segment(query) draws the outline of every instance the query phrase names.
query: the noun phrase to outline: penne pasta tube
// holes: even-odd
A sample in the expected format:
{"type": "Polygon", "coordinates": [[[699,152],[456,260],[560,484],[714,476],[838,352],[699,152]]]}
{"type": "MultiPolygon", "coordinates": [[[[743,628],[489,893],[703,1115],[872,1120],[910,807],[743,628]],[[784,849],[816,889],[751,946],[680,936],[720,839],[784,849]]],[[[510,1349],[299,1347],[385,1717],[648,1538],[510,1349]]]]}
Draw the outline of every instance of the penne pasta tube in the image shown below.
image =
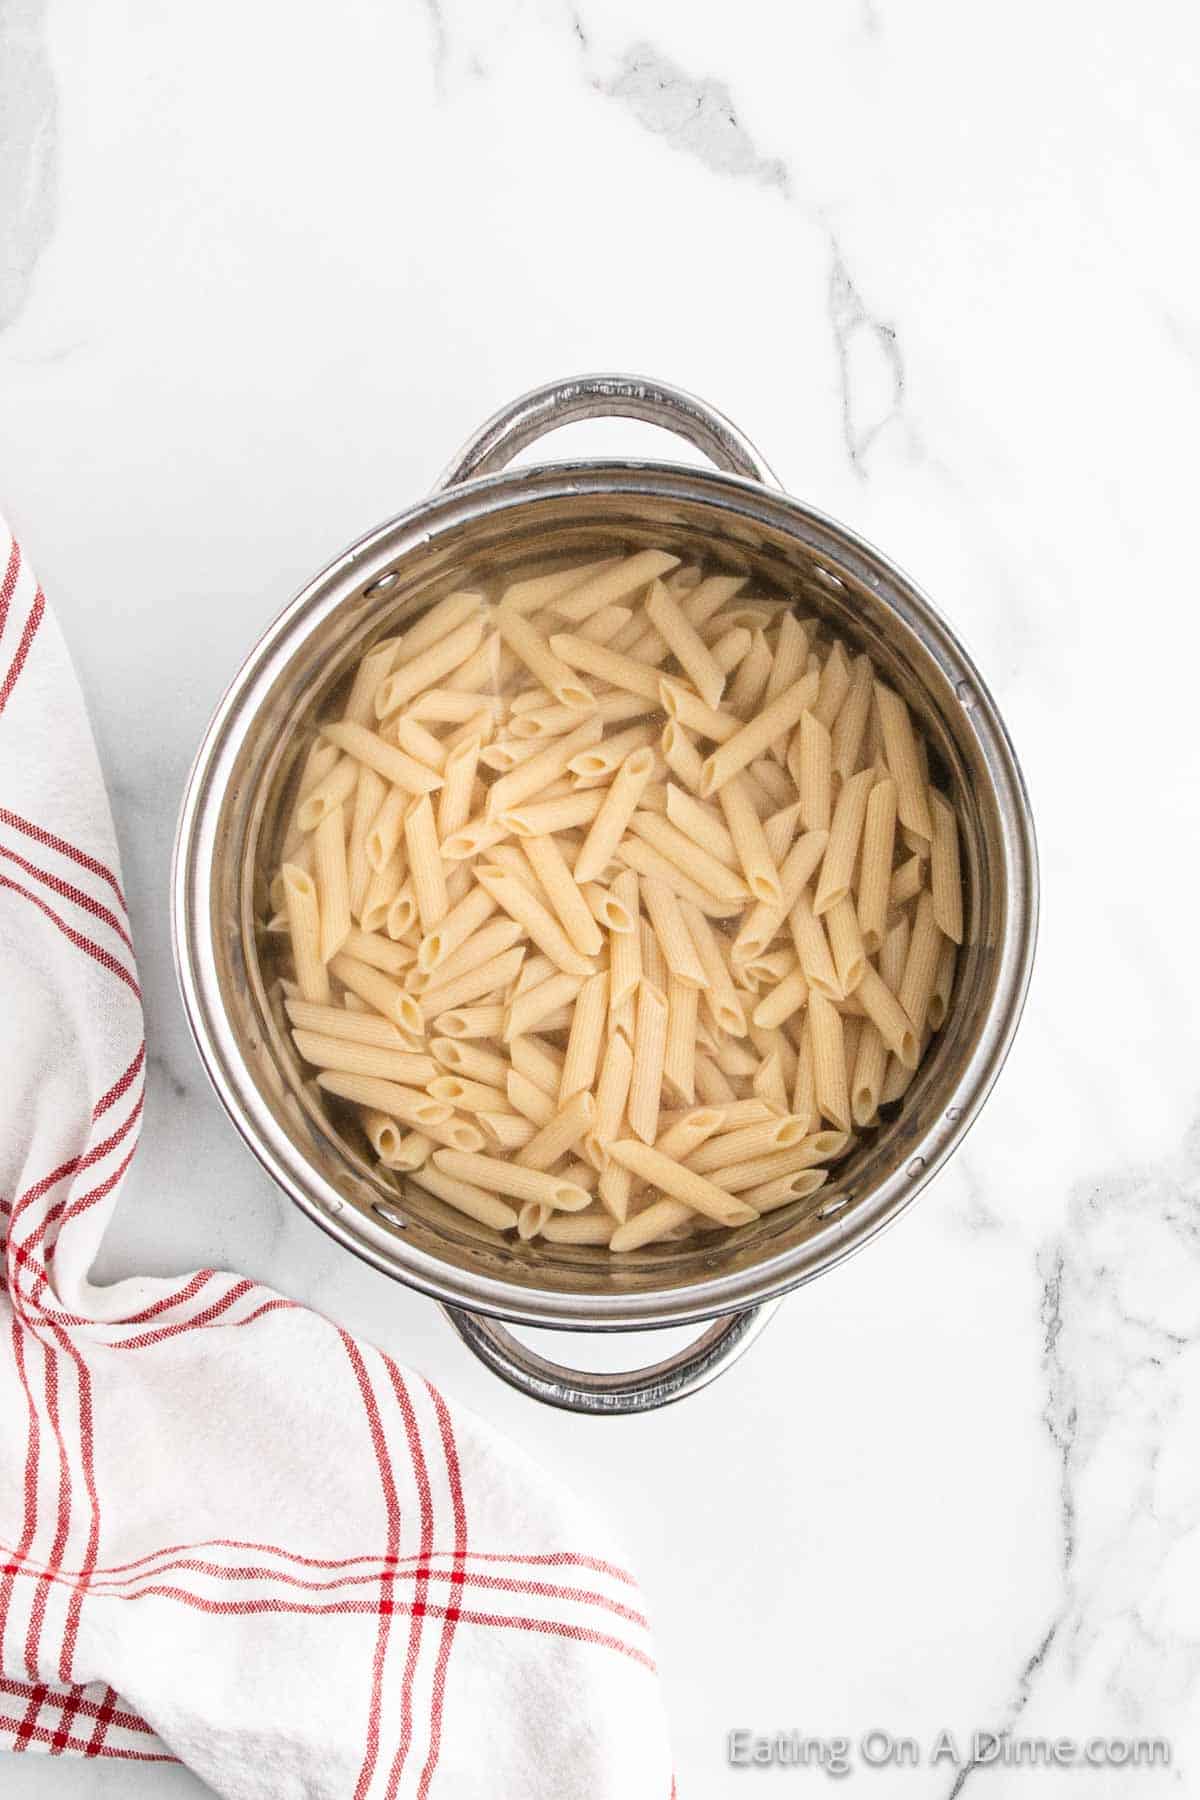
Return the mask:
{"type": "MultiPolygon", "coordinates": [[[[360,917],[362,935],[373,941],[384,941],[380,934],[386,931],[393,908],[403,889],[411,894],[411,889],[405,889],[406,867],[402,851],[396,851],[382,869],[372,872],[364,896],[360,917]]],[[[398,915],[395,937],[402,936],[415,916],[414,905],[401,922],[398,915]]]]}
{"type": "Polygon", "coordinates": [[[610,605],[600,609],[578,627],[578,635],[592,642],[604,645],[610,643],[627,627],[634,616],[630,608],[614,605],[610,605]]]}
{"type": "Polygon", "coordinates": [[[342,756],[330,771],[310,789],[296,807],[296,825],[304,835],[314,831],[328,813],[341,806],[352,798],[358,780],[359,764],[352,756],[342,756]]]}
{"type": "MultiPolygon", "coordinates": [[[[743,904],[748,896],[746,886],[741,878],[664,818],[645,812],[637,812],[630,821],[630,832],[648,845],[687,878],[688,882],[705,891],[711,898],[723,903],[743,904]]],[[[676,893],[681,891],[676,882],[667,881],[676,893]]]]}
{"type": "Polygon", "coordinates": [[[601,1210],[589,1210],[585,1213],[550,1213],[542,1228],[542,1236],[549,1242],[571,1245],[601,1247],[609,1244],[614,1228],[613,1219],[601,1210]]]}
{"type": "Polygon", "coordinates": [[[512,875],[494,863],[475,866],[476,880],[485,887],[502,909],[521,924],[538,949],[567,974],[585,978],[596,972],[593,962],[571,944],[561,926],[542,903],[512,875]]]}
{"type": "Polygon", "coordinates": [[[783,1115],[787,1110],[787,1087],[781,1048],[776,1047],[770,1050],[753,1075],[752,1086],[755,1095],[765,1100],[776,1114],[783,1115]]]}
{"type": "Polygon", "coordinates": [[[592,692],[579,678],[552,650],[546,638],[528,619],[515,612],[507,612],[502,605],[496,613],[497,630],[513,652],[535,677],[554,697],[559,704],[578,711],[591,708],[595,702],[592,692]]]}
{"type": "Polygon", "coordinates": [[[609,557],[553,570],[512,583],[503,592],[501,603],[511,611],[525,615],[543,610],[603,571],[617,566],[622,561],[621,557],[609,557]]]}
{"type": "Polygon", "coordinates": [[[812,1044],[815,1093],[818,1113],[841,1131],[849,1131],[852,1122],[846,1073],[841,1014],[823,992],[814,987],[810,995],[808,1020],[812,1044]]]}
{"type": "Polygon", "coordinates": [[[536,1129],[540,1129],[554,1116],[556,1105],[554,1096],[518,1070],[514,1068],[509,1071],[506,1083],[507,1097],[512,1108],[532,1123],[536,1129]]]}
{"type": "Polygon", "coordinates": [[[699,1002],[699,987],[685,983],[672,974],[667,986],[667,1026],[663,1073],[664,1082],[674,1096],[689,1106],[695,1102],[695,1071],[696,1028],[699,1002]]]}
{"type": "Polygon", "coordinates": [[[303,999],[320,1004],[329,1004],[330,990],[325,961],[321,955],[321,929],[316,886],[311,876],[293,864],[283,864],[284,898],[297,981],[303,999]]]}
{"type": "Polygon", "coordinates": [[[515,1161],[522,1167],[538,1170],[548,1170],[573,1148],[593,1125],[596,1111],[596,1102],[591,1092],[584,1090],[576,1093],[559,1108],[552,1117],[517,1155],[515,1161]]]}
{"type": "Polygon", "coordinates": [[[848,895],[841,897],[826,913],[824,920],[842,999],[857,994],[862,979],[868,965],[853,902],[848,895]]]}
{"type": "Polygon", "coordinates": [[[804,1122],[806,1131],[811,1131],[817,1122],[817,1114],[811,1034],[806,1016],[804,1024],[797,1041],[797,1065],[793,1083],[791,1105],[792,1114],[804,1122]]]}
{"type": "Polygon", "coordinates": [[[504,718],[508,703],[500,696],[491,697],[446,689],[429,689],[416,696],[407,709],[406,717],[421,722],[464,725],[478,718],[481,712],[489,712],[494,720],[504,718]]]}
{"type": "Polygon", "coordinates": [[[728,692],[726,703],[729,711],[742,720],[750,718],[764,703],[764,696],[770,677],[773,658],[761,626],[751,628],[751,646],[741,662],[735,679],[728,692]]]}
{"type": "Polygon", "coordinates": [[[348,872],[346,853],[344,806],[340,803],[325,815],[313,833],[315,874],[319,914],[319,952],[322,962],[327,963],[343,944],[351,929],[348,872]]]}
{"type": "Polygon", "coordinates": [[[503,1089],[510,1064],[508,1058],[483,1049],[472,1043],[464,1043],[452,1038],[436,1037],[430,1043],[430,1050],[439,1065],[452,1073],[494,1086],[503,1089]]]}
{"type": "Polygon", "coordinates": [[[877,1113],[889,1054],[880,1032],[874,1021],[868,1017],[860,1034],[850,1087],[851,1112],[854,1123],[861,1128],[868,1128],[877,1113]]]}
{"type": "Polygon", "coordinates": [[[602,1164],[610,1142],[619,1134],[624,1117],[633,1072],[633,1053],[630,1042],[618,1032],[610,1037],[605,1051],[595,1095],[596,1103],[593,1122],[587,1137],[587,1149],[593,1161],[602,1164]]]}
{"type": "Polygon", "coordinates": [[[420,1186],[448,1205],[481,1223],[499,1231],[515,1229],[519,1220],[516,1210],[477,1185],[449,1176],[430,1162],[425,1162],[420,1173],[420,1186]]]}
{"type": "Polygon", "coordinates": [[[484,624],[476,595],[476,613],[419,651],[385,677],[376,690],[374,704],[376,718],[381,722],[406,705],[425,689],[434,687],[464,665],[481,646],[484,624]]]}
{"type": "Polygon", "coordinates": [[[891,876],[889,895],[890,904],[894,907],[902,906],[919,895],[924,887],[924,860],[918,855],[914,854],[898,867],[891,876]]]}
{"type": "Polygon", "coordinates": [[[630,1127],[646,1144],[652,1144],[656,1137],[665,1058],[667,1022],[667,1003],[663,991],[643,978],[638,988],[631,1081],[626,1111],[630,1127]]]}
{"type": "Polygon", "coordinates": [[[426,1082],[426,1091],[433,1098],[468,1113],[502,1113],[509,1109],[506,1090],[451,1074],[436,1074],[426,1082]]]}
{"type": "Polygon", "coordinates": [[[298,1053],[307,1062],[317,1067],[350,1073],[378,1077],[410,1086],[426,1085],[437,1073],[437,1065],[431,1057],[336,1036],[295,1029],[292,1035],[298,1053]]]}
{"type": "MultiPolygon", "coordinates": [[[[797,615],[788,609],[781,617],[776,641],[772,655],[771,669],[763,697],[764,704],[770,704],[802,678],[806,671],[808,648],[808,636],[797,615]]],[[[771,753],[780,763],[784,762],[789,734],[785,731],[772,742],[771,753]]]]}
{"type": "Polygon", "coordinates": [[[828,1180],[828,1171],[824,1169],[812,1169],[791,1175],[785,1175],[744,1190],[742,1197],[762,1215],[794,1201],[811,1198],[828,1180]]]}
{"type": "Polygon", "coordinates": [[[378,685],[390,671],[395,661],[400,644],[398,636],[379,640],[364,656],[357,668],[342,716],[344,722],[368,725],[374,721],[373,701],[378,685]]]}
{"type": "Polygon", "coordinates": [[[549,799],[526,802],[501,814],[501,821],[517,839],[552,836],[592,822],[601,811],[605,798],[605,791],[599,788],[549,799]]]}
{"type": "Polygon", "coordinates": [[[447,751],[445,745],[417,721],[407,714],[392,719],[387,728],[388,740],[420,762],[440,773],[444,773],[447,751]]]}
{"type": "Polygon", "coordinates": [[[590,1196],[585,1189],[543,1171],[523,1167],[516,1163],[482,1155],[475,1155],[446,1150],[436,1150],[431,1160],[439,1171],[461,1180],[479,1185],[486,1191],[523,1201],[543,1202],[553,1208],[565,1210],[581,1209],[590,1204],[590,1196]]]}
{"type": "Polygon", "coordinates": [[[500,909],[486,889],[476,886],[448,912],[431,933],[424,936],[417,952],[417,965],[423,972],[432,972],[446,962],[500,909]]]}
{"type": "Polygon", "coordinates": [[[700,786],[703,761],[691,738],[683,726],[674,720],[669,720],[662,730],[659,742],[662,755],[669,769],[690,793],[697,794],[700,786]]]}
{"type": "Polygon", "coordinates": [[[719,1068],[712,1056],[698,1049],[695,1058],[695,1080],[697,1096],[706,1106],[718,1107],[736,1102],[737,1095],[729,1080],[719,1068]]]}
{"type": "Polygon", "coordinates": [[[610,1249],[619,1253],[641,1248],[648,1244],[661,1241],[684,1223],[695,1220],[697,1216],[694,1209],[680,1200],[663,1199],[653,1202],[636,1215],[613,1227],[608,1241],[610,1249]]]}
{"type": "MultiPolygon", "coordinates": [[[[387,794],[387,785],[377,771],[361,765],[355,787],[350,836],[347,849],[348,887],[350,911],[354,919],[360,918],[373,871],[366,848],[367,835],[387,794]]],[[[331,750],[336,751],[336,746],[326,746],[331,750]]]]}
{"type": "Polygon", "coordinates": [[[896,819],[896,786],[890,778],[874,782],[870,790],[864,821],[857,903],[858,924],[867,955],[876,955],[883,944],[891,889],[896,819]]]}
{"type": "Polygon", "coordinates": [[[813,1134],[793,1148],[779,1151],[711,1171],[708,1178],[731,1194],[746,1195],[759,1186],[787,1175],[793,1176],[826,1163],[842,1152],[848,1140],[845,1133],[831,1132],[826,1134],[813,1134]],[[836,1146],[832,1149],[818,1147],[816,1139],[826,1135],[836,1146]]]}
{"type": "Polygon", "coordinates": [[[672,977],[683,985],[697,990],[704,986],[705,975],[677,897],[668,887],[652,878],[647,878],[641,885],[641,893],[651,925],[665,964],[672,977]]]}
{"type": "MultiPolygon", "coordinates": [[[[811,685],[806,677],[787,690],[711,754],[704,764],[701,783],[701,795],[706,798],[717,792],[730,776],[739,772],[767,750],[774,739],[797,724],[811,702],[811,685]]],[[[749,661],[749,656],[742,666],[743,671],[749,661]]],[[[805,820],[811,826],[816,822],[805,820]]]]}
{"type": "Polygon", "coordinates": [[[558,1098],[561,1106],[580,1092],[593,1090],[599,1063],[609,999],[609,973],[601,972],[584,983],[575,1004],[567,1047],[558,1087],[558,1098]]]}
{"type": "Polygon", "coordinates": [[[583,984],[580,977],[559,972],[513,1000],[509,1008],[503,1035],[505,1042],[511,1043],[514,1039],[534,1030],[563,1005],[568,1005],[575,1000],[583,984]]]}
{"type": "Polygon", "coordinates": [[[834,772],[845,782],[857,771],[873,694],[873,670],[870,657],[864,654],[857,657],[851,667],[849,685],[831,729],[832,763],[834,772]]]}
{"type": "Polygon", "coordinates": [[[412,884],[423,935],[430,933],[449,911],[444,869],[430,797],[426,793],[411,802],[403,818],[409,876],[412,884]]]}
{"type": "Polygon", "coordinates": [[[518,1150],[532,1140],[537,1128],[529,1118],[515,1111],[499,1113],[480,1113],[475,1117],[485,1139],[484,1150],[490,1154],[492,1146],[507,1150],[518,1150]]]}
{"type": "Polygon", "coordinates": [[[393,942],[377,933],[352,929],[343,946],[343,953],[391,975],[400,975],[414,961],[414,952],[409,946],[393,942]]]}
{"type": "Polygon", "coordinates": [[[375,815],[366,837],[366,853],[371,869],[376,872],[383,870],[394,854],[402,836],[405,811],[412,802],[413,796],[403,788],[393,787],[386,794],[375,815]]]}
{"type": "Polygon", "coordinates": [[[611,890],[596,883],[585,883],[581,889],[586,903],[599,924],[608,931],[623,934],[633,933],[636,924],[626,908],[611,890]]]}
{"type": "MultiPolygon", "coordinates": [[[[661,677],[658,686],[659,703],[669,720],[688,730],[722,744],[732,739],[741,727],[738,717],[725,709],[712,709],[688,688],[667,677],[661,677]]],[[[702,776],[697,791],[703,793],[702,776]]]]}
{"type": "Polygon", "coordinates": [[[774,987],[754,1009],[753,1020],[756,1025],[768,1029],[779,1026],[803,1008],[808,998],[808,982],[802,970],[798,966],[774,987]]]}
{"type": "Polygon", "coordinates": [[[725,685],[725,676],[693,624],[681,610],[675,597],[659,579],[651,584],[645,607],[647,616],[703,700],[714,709],[719,705],[725,685]]]}
{"type": "Polygon", "coordinates": [[[823,923],[813,914],[809,889],[803,889],[787,917],[800,966],[811,988],[832,1000],[840,1000],[843,995],[823,923]]]}
{"type": "Polygon", "coordinates": [[[372,1012],[351,1013],[338,1006],[313,1003],[298,999],[288,999],[284,1005],[290,1024],[299,1029],[387,1050],[397,1050],[404,1047],[405,1037],[392,1022],[372,1012]]]}
{"type": "Polygon", "coordinates": [[[503,1030],[505,1009],[501,1004],[451,1009],[436,1016],[433,1021],[435,1030],[439,1033],[459,1040],[492,1039],[498,1038],[503,1030]]]}
{"type": "Polygon", "coordinates": [[[582,882],[594,880],[607,866],[633,816],[653,773],[654,757],[651,749],[644,747],[632,752],[621,765],[597,810],[575,864],[575,881],[582,882]]]}
{"type": "MultiPolygon", "coordinates": [[[[942,934],[936,921],[932,897],[928,891],[923,891],[919,898],[898,998],[900,1004],[911,1023],[914,1033],[919,1035],[924,1031],[927,1013],[937,974],[942,938],[942,934]]],[[[903,1066],[915,1067],[914,1062],[903,1066]]]]}
{"type": "Polygon", "coordinates": [[[931,1030],[937,1031],[942,1028],[948,1013],[953,987],[957,957],[956,946],[951,939],[945,937],[940,947],[938,965],[933,990],[927,1010],[927,1022],[931,1030]]]}
{"type": "Polygon", "coordinates": [[[424,1028],[421,1010],[411,995],[405,992],[390,976],[343,951],[334,957],[329,964],[330,971],[349,990],[406,1031],[417,1036],[423,1035],[424,1028]]]}
{"type": "Polygon", "coordinates": [[[731,870],[738,871],[738,859],[733,840],[720,812],[707,804],[698,800],[673,783],[668,783],[666,789],[666,812],[668,820],[680,831],[731,870]]]}
{"type": "Polygon", "coordinates": [[[926,789],[908,707],[900,696],[881,682],[875,681],[874,692],[887,765],[896,784],[898,817],[903,825],[927,840],[932,838],[932,823],[926,798],[926,789]]]}
{"type": "Polygon", "coordinates": [[[438,842],[465,826],[470,818],[482,741],[478,735],[472,735],[453,749],[446,758],[444,769],[444,785],[439,795],[436,823],[438,842]]]}
{"type": "Polygon", "coordinates": [[[502,916],[492,919],[463,942],[456,951],[430,971],[421,969],[419,962],[409,968],[405,976],[405,985],[408,990],[420,996],[456,980],[462,975],[516,947],[524,938],[523,928],[512,919],[502,916]]]}
{"type": "Polygon", "coordinates": [[[624,731],[602,740],[591,748],[581,752],[573,758],[569,766],[570,773],[584,778],[613,774],[631,753],[644,748],[653,749],[658,744],[660,733],[655,725],[637,724],[624,731]]]}
{"type": "Polygon", "coordinates": [[[867,770],[848,778],[839,793],[831,824],[828,844],[817,883],[812,910],[820,917],[849,896],[854,869],[858,858],[869,798],[874,784],[874,772],[867,770]]]}
{"type": "Polygon", "coordinates": [[[588,907],[555,838],[548,835],[523,839],[522,849],[568,939],[577,951],[584,956],[597,956],[605,944],[603,933],[588,907]]]}
{"type": "Polygon", "coordinates": [[[928,801],[932,822],[931,868],[930,879],[934,917],[941,932],[956,944],[962,944],[963,935],[962,894],[957,821],[954,810],[937,790],[929,789],[928,801]]]}
{"type": "Polygon", "coordinates": [[[443,781],[441,776],[363,726],[343,723],[327,723],[322,728],[323,734],[357,762],[373,769],[391,784],[411,794],[429,793],[441,788],[443,781]]]}
{"type": "Polygon", "coordinates": [[[322,1071],[317,1077],[318,1087],[348,1101],[386,1114],[420,1131],[432,1134],[452,1121],[452,1108],[413,1088],[381,1078],[336,1071],[322,1071]]]}
{"type": "Polygon", "coordinates": [[[571,668],[593,676],[624,692],[638,696],[653,706],[658,700],[659,676],[652,662],[627,656],[607,646],[598,645],[573,633],[558,633],[551,637],[550,647],[555,656],[571,668]]]}
{"type": "Polygon", "coordinates": [[[735,988],[715,933],[704,914],[688,900],[680,901],[681,911],[703,973],[702,993],[706,1010],[718,1028],[736,1037],[745,1036],[747,1027],[744,1008],[735,988]]]}
{"type": "Polygon", "coordinates": [[[575,731],[554,739],[542,749],[493,784],[487,796],[486,816],[492,820],[537,795],[566,771],[572,758],[582,750],[600,741],[603,734],[603,723],[598,717],[586,717],[575,731]]]}
{"type": "MultiPolygon", "coordinates": [[[[453,980],[428,989],[420,996],[419,1010],[423,1016],[433,1017],[460,1009],[500,991],[517,978],[525,957],[524,947],[518,946],[464,972],[453,980]]],[[[453,1031],[441,1026],[439,1020],[439,1035],[456,1035],[453,1031]]]]}
{"type": "Polygon", "coordinates": [[[805,1135],[803,1121],[785,1114],[757,1122],[744,1128],[711,1136],[703,1146],[688,1157],[688,1167],[702,1174],[783,1150],[791,1149],[803,1142],[805,1135]]]}
{"type": "Polygon", "coordinates": [[[829,731],[807,710],[799,720],[799,764],[797,786],[801,803],[801,819],[807,830],[829,830],[831,823],[832,785],[832,752],[829,731]]]}
{"type": "Polygon", "coordinates": [[[534,1034],[525,1033],[515,1037],[509,1047],[512,1066],[543,1089],[551,1098],[555,1098],[559,1092],[565,1055],[534,1034]]]}
{"type": "Polygon", "coordinates": [[[734,775],[724,782],[718,793],[718,798],[741,871],[752,896],[760,903],[773,906],[782,905],[782,890],[779,872],[774,862],[763,825],[750,801],[748,785],[743,775],[734,775]]]}
{"type": "Polygon", "coordinates": [[[554,609],[560,618],[573,623],[582,622],[607,605],[622,603],[646,587],[653,580],[678,566],[681,558],[662,551],[646,550],[625,558],[619,564],[597,572],[566,595],[554,600],[554,609]]]}
{"type": "Polygon", "coordinates": [[[831,732],[849,688],[851,677],[849,664],[841,641],[835,641],[822,669],[818,699],[813,709],[815,717],[826,730],[831,732]]]}
{"type": "Polygon", "coordinates": [[[612,883],[612,895],[632,922],[633,930],[612,934],[609,945],[611,989],[610,998],[614,1008],[635,993],[642,971],[639,924],[640,916],[640,895],[638,875],[632,870],[623,870],[612,883]]]}
{"type": "Polygon", "coordinates": [[[708,646],[714,663],[725,677],[742,662],[753,644],[750,631],[742,627],[734,627],[725,631],[708,646]]]}
{"type": "Polygon", "coordinates": [[[633,1174],[723,1225],[731,1227],[750,1222],[757,1216],[753,1208],[645,1143],[627,1139],[615,1141],[610,1147],[611,1157],[633,1174]]]}

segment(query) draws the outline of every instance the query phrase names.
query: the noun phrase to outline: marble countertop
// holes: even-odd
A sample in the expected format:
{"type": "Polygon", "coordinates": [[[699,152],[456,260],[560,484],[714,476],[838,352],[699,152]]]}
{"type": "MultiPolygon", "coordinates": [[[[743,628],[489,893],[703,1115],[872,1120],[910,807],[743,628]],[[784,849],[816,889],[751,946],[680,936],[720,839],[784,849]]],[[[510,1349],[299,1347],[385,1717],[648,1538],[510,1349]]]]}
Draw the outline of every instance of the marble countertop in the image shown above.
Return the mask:
{"type": "MultiPolygon", "coordinates": [[[[776,1785],[725,1766],[727,1729],[933,1735],[1012,1726],[1030,1736],[1164,1734],[1174,1745],[1169,1772],[855,1767],[843,1788],[890,1796],[1182,1794],[1200,1782],[1200,1135],[1200,1022],[1189,942],[1199,866],[1193,524],[1200,337],[1195,252],[1197,24],[1190,9],[858,3],[697,5],[678,0],[344,0],[341,6],[86,7],[13,0],[0,22],[0,500],[59,611],[88,694],[111,790],[135,921],[152,1050],[148,1126],[103,1263],[104,1273],[232,1265],[332,1312],[483,1412],[618,1519],[656,1619],[684,1800],[776,1785]],[[548,378],[593,368],[628,368],[696,389],[754,437],[789,489],[853,525],[916,575],[964,634],[997,695],[1026,769],[1040,831],[1045,901],[1039,964],[1019,1043],[980,1124],[916,1209],[861,1258],[793,1296],[738,1368],[697,1398],[661,1415],[601,1423],[555,1415],[513,1395],[472,1361],[432,1304],[347,1257],[288,1204],[245,1153],[208,1090],[182,1017],[168,946],[167,869],[181,784],[211,708],[255,636],[296,588],[346,542],[422,493],[465,435],[507,398],[548,378]]],[[[26,1758],[0,1769],[3,1795],[177,1800],[202,1791],[190,1776],[26,1758]]],[[[663,453],[657,433],[620,425],[571,429],[563,449],[663,453]]],[[[595,1359],[644,1354],[646,1342],[583,1347],[595,1359]]]]}

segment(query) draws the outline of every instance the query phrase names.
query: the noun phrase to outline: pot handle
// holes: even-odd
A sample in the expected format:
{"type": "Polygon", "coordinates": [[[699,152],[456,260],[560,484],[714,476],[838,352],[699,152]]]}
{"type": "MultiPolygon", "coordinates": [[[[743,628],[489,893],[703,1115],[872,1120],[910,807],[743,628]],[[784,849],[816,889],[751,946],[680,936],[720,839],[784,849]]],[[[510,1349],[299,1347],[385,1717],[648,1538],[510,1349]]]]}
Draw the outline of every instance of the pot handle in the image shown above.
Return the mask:
{"type": "Polygon", "coordinates": [[[657,1363],[618,1373],[575,1370],[542,1356],[518,1340],[496,1320],[446,1304],[442,1309],[465,1344],[490,1370],[526,1396],[571,1412],[616,1416],[657,1409],[698,1391],[735,1362],[767,1325],[780,1303],[777,1298],[718,1319],[690,1345],[657,1363]]]}
{"type": "Polygon", "coordinates": [[[548,383],[513,400],[484,424],[465,445],[435,485],[434,492],[502,470],[516,454],[556,428],[592,417],[627,417],[672,431],[706,454],[719,469],[778,488],[778,480],[753,444],[722,414],[685,390],[631,375],[596,374],[548,383]]]}

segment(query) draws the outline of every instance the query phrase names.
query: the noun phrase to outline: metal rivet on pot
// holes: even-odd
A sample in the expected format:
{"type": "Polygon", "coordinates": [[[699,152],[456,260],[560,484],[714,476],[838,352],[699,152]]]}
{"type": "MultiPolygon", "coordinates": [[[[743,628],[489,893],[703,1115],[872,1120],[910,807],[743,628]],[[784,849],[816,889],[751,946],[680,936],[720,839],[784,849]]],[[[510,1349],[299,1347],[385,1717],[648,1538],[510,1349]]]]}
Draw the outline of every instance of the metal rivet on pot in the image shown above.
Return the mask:
{"type": "Polygon", "coordinates": [[[373,1209],[375,1213],[396,1229],[406,1230],[408,1222],[385,1203],[373,1202],[373,1209]]]}
{"type": "Polygon", "coordinates": [[[389,591],[396,583],[398,579],[397,572],[393,570],[388,572],[369,585],[364,591],[364,597],[372,597],[389,591]]]}
{"type": "Polygon", "coordinates": [[[912,1159],[907,1166],[906,1172],[910,1178],[917,1178],[924,1173],[926,1166],[926,1159],[922,1156],[917,1156],[912,1159]]]}

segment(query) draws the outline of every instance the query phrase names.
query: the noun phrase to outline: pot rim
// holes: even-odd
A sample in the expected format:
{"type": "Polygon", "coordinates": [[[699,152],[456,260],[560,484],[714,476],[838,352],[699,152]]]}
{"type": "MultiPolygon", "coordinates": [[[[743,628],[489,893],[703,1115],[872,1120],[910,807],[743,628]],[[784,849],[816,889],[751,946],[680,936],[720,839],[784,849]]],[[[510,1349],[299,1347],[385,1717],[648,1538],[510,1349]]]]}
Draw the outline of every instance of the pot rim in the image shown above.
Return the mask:
{"type": "MultiPolygon", "coordinates": [[[[518,1324],[578,1330],[654,1329],[697,1322],[780,1296],[840,1264],[900,1217],[963,1140],[989,1094],[1009,1052],[1027,996],[1037,935],[1039,888],[1036,842],[1025,783],[1000,713],[972,658],[929,596],[899,566],[849,527],[785,492],[721,471],[664,461],[590,459],[544,463],[479,477],[431,494],[360,537],[303,587],[258,638],[214,710],[187,779],[173,854],[171,877],[172,945],[184,1010],[208,1078],[237,1131],[273,1180],[326,1234],[376,1268],[439,1301],[518,1324]],[[1009,897],[993,1006],[939,1116],[909,1147],[908,1159],[846,1214],[831,1218],[814,1236],[743,1269],[656,1291],[581,1295],[522,1285],[462,1269],[414,1246],[353,1209],[301,1154],[267,1109],[224,1012],[210,940],[212,837],[227,791],[226,777],[251,717],[296,649],[342,605],[410,552],[485,512],[503,511],[542,497],[579,497],[590,492],[700,501],[786,531],[846,567],[868,587],[897,584],[911,601],[920,621],[919,640],[952,686],[970,685],[974,726],[994,776],[1009,897]]],[[[907,630],[917,626],[893,606],[907,630]]]]}

